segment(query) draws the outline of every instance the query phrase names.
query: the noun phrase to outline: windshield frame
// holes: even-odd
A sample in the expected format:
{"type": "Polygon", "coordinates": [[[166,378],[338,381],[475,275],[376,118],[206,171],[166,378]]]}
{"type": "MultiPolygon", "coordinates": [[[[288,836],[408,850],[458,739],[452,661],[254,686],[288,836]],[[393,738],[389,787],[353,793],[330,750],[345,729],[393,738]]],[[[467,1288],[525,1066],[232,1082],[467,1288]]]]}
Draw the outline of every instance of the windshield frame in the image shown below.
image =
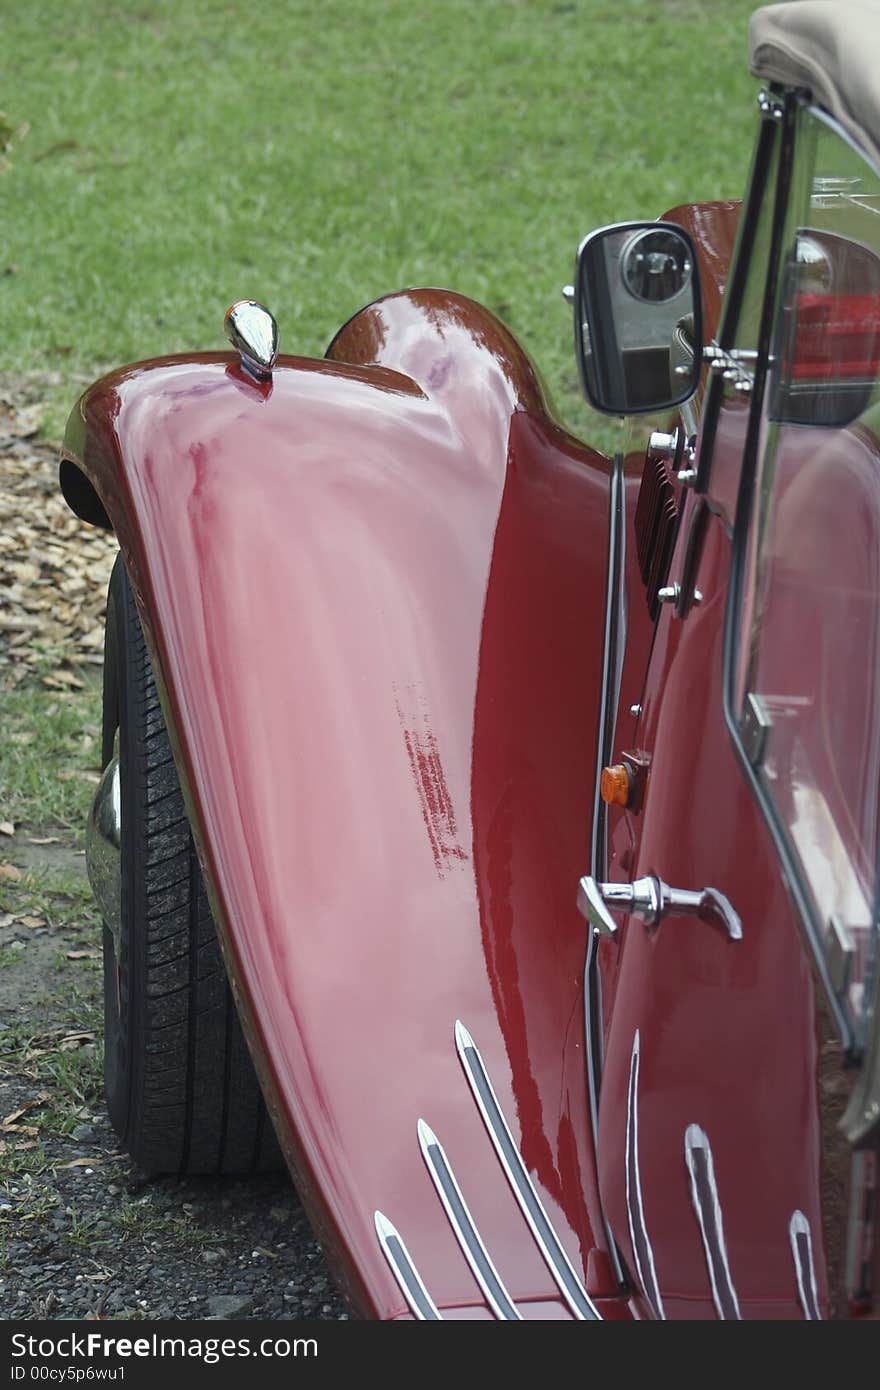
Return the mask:
{"type": "MultiPolygon", "coordinates": [[[[737,246],[731,280],[732,293],[725,306],[719,337],[721,347],[729,347],[735,340],[749,269],[749,255],[765,200],[773,199],[771,243],[765,274],[761,322],[732,538],[731,561],[723,637],[723,704],[725,721],[745,778],[761,810],[777,851],[782,872],[804,931],[846,1058],[858,1062],[871,1021],[867,1002],[863,1017],[864,1028],[856,1028],[849,1010],[843,1006],[832,978],[826,943],[827,923],[821,919],[801,859],[749,748],[749,732],[738,704],[738,677],[743,631],[744,598],[748,577],[749,549],[757,500],[758,448],[769,373],[769,355],[780,283],[781,259],[792,188],[792,171],[798,119],[804,107],[854,150],[876,174],[878,165],[833,118],[810,102],[805,92],[775,90],[777,117],[767,116],[760,129],[742,230],[737,246]],[[774,137],[780,141],[775,180],[771,176],[774,137]]],[[[711,383],[700,444],[697,489],[709,491],[716,430],[724,399],[724,382],[716,376],[711,383]]],[[[878,893],[876,886],[872,914],[875,941],[877,932],[878,893]]]]}

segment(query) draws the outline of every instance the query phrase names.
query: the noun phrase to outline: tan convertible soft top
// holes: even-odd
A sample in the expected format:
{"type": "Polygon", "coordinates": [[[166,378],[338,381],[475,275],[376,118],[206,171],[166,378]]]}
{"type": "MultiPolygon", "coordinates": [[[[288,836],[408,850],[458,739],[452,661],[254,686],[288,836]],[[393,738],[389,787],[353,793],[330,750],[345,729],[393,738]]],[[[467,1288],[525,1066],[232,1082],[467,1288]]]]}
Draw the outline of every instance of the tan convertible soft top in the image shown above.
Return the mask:
{"type": "Polygon", "coordinates": [[[750,67],[759,78],[810,89],[816,102],[830,112],[880,165],[880,0],[794,0],[761,8],[752,16],[749,33],[750,67]]]}

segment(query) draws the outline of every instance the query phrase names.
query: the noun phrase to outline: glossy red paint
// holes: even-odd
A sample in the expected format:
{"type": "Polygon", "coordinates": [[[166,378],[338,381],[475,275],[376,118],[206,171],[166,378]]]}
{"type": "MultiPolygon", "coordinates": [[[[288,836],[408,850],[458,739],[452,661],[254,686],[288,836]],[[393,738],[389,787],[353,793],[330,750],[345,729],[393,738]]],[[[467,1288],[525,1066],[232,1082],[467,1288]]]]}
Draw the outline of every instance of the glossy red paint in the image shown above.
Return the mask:
{"type": "Polygon", "coordinates": [[[121,542],[145,625],[234,983],[295,1177],[356,1310],[387,1318],[406,1310],[376,1240],[372,1214],[379,1208],[396,1224],[438,1305],[458,1309],[483,1303],[432,1188],[417,1145],[416,1122],[423,1116],[440,1137],[498,1268],[515,1298],[557,1306],[557,1293],[507,1187],[458,1063],[452,1029],[460,1017],[479,1044],[511,1127],[569,1254],[598,1297],[616,1292],[607,1270],[585,1093],[582,992],[585,928],[575,909],[575,884],[587,861],[595,757],[607,538],[608,462],[552,425],[529,361],[496,319],[465,299],[438,291],[407,291],[363,310],[335,339],[328,362],[281,357],[270,387],[256,387],[223,355],[149,362],[108,377],[85,395],[69,427],[65,453],[94,486],[121,542]]]}
{"type": "Polygon", "coordinates": [[[816,1246],[821,1246],[820,1125],[816,1079],[818,1060],[810,966],[768,833],[738,764],[722,714],[721,635],[729,565],[729,542],[720,520],[712,518],[699,577],[704,602],[682,623],[664,608],[648,672],[637,742],[652,756],[651,775],[643,812],[632,824],[634,851],[628,878],[651,872],[684,889],[712,886],[728,895],[743,919],[743,941],[732,943],[718,926],[687,917],[670,917],[654,932],[630,918],[612,949],[619,955],[615,1008],[607,1034],[600,1118],[600,1177],[606,1211],[633,1268],[624,1176],[628,1087],[634,1033],[640,1038],[639,1103],[640,1173],[645,1214],[666,1316],[693,1316],[702,1302],[712,1316],[712,1292],[685,1166],[684,1143],[687,1126],[697,1123],[710,1137],[732,1276],[744,1317],[802,1317],[787,1227],[794,1210],[806,1213],[816,1246]],[[701,729],[701,739],[681,738],[681,729],[701,729]]]}
{"type": "MultiPolygon", "coordinates": [[[[724,480],[726,505],[708,521],[696,582],[704,598],[683,621],[663,607],[650,653],[630,647],[625,660],[615,755],[637,746],[651,766],[641,813],[611,811],[609,818],[610,877],[624,882],[651,872],[682,889],[712,886],[728,895],[743,919],[743,941],[731,942],[719,927],[688,916],[669,917],[654,931],[635,918],[623,920],[617,937],[600,948],[607,1045],[600,1106],[600,1185],[606,1213],[630,1270],[643,1269],[632,1234],[633,1190],[627,1191],[628,1104],[634,1045],[638,1036],[638,1168],[645,1224],[663,1310],[639,1297],[637,1314],[692,1318],[716,1316],[711,1281],[685,1160],[685,1133],[697,1124],[710,1140],[730,1274],[743,1318],[803,1318],[789,1227],[797,1211],[809,1224],[818,1298],[823,1316],[845,1313],[840,1297],[849,1159],[835,1130],[848,1090],[840,1050],[813,976],[813,964],[763,815],[747,784],[724,720],[722,642],[731,554],[729,530],[742,456],[744,406],[735,399],[723,410],[712,463],[724,480]],[[637,718],[628,712],[640,657],[644,662],[637,718]]],[[[669,579],[680,579],[689,528],[700,499],[679,492],[683,515],[669,579]]],[[[789,666],[813,662],[815,653],[784,644],[789,666]]],[[[629,601],[645,605],[639,575],[629,573],[629,601]]]]}

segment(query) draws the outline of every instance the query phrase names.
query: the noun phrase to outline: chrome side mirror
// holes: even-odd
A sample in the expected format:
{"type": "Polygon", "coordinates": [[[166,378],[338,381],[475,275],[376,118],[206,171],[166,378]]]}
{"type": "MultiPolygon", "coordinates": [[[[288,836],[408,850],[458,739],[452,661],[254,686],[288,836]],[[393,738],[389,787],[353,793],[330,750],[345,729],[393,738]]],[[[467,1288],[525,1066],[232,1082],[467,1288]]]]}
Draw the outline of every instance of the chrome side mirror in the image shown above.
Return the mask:
{"type": "Polygon", "coordinates": [[[575,284],[575,342],[582,384],[589,401],[597,410],[616,415],[655,412],[671,408],[689,398],[697,388],[702,360],[702,321],[700,292],[693,245],[686,231],[669,222],[620,223],[592,232],[582,241],[577,258],[575,284]]]}

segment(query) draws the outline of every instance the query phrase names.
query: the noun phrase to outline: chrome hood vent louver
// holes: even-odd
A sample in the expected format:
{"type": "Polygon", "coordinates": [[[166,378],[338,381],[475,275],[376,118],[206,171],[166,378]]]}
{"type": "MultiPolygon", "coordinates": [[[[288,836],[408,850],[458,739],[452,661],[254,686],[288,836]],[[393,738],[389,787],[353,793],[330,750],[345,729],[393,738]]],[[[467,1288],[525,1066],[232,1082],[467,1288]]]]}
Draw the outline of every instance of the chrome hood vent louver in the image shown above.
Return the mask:
{"type": "MultiPolygon", "coordinates": [[[[481,1054],[467,1028],[458,1020],[455,1025],[455,1046],[475,1102],[524,1220],[545,1262],[563,1302],[575,1320],[601,1320],[601,1315],[575,1270],[545,1210],[500,1105],[481,1054]]],[[[504,1283],[483,1240],[448,1157],[438,1137],[424,1119],[418,1119],[417,1134],[422,1156],[455,1237],[491,1312],[500,1320],[521,1320],[523,1316],[504,1283]]],[[[444,1317],[432,1298],[399,1232],[385,1214],[377,1210],[373,1215],[378,1240],[395,1279],[415,1319],[434,1320],[444,1317]]]]}

